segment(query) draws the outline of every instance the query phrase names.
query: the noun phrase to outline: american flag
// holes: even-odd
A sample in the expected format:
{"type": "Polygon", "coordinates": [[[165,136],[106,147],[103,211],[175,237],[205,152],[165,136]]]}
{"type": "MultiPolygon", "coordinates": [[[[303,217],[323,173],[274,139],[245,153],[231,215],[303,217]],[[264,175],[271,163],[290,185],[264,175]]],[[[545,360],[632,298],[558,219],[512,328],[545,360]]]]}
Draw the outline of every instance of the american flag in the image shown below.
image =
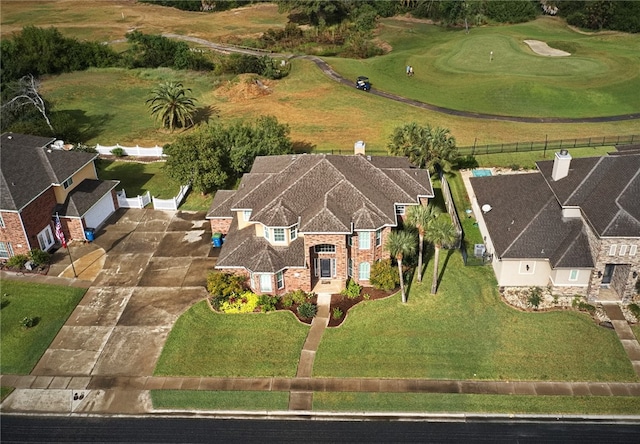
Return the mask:
{"type": "Polygon", "coordinates": [[[55,235],[59,242],[61,243],[62,247],[66,248],[67,246],[66,240],[63,232],[61,223],[58,215],[56,215],[55,228],[55,235]]]}

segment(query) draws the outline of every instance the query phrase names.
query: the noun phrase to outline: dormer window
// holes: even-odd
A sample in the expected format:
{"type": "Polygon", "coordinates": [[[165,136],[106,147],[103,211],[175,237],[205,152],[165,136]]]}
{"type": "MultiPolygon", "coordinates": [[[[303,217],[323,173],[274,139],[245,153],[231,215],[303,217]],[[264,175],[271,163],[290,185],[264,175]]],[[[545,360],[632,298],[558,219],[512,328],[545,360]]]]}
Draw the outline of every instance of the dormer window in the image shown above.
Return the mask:
{"type": "Polygon", "coordinates": [[[290,240],[293,241],[296,239],[297,239],[297,226],[294,226],[290,228],[290,240]]]}
{"type": "Polygon", "coordinates": [[[271,238],[270,228],[266,226],[264,228],[264,235],[265,239],[270,240],[271,238]]]}
{"type": "Polygon", "coordinates": [[[252,212],[251,210],[246,210],[242,211],[242,219],[244,222],[248,222],[250,219],[252,212]]]}
{"type": "Polygon", "coordinates": [[[406,209],[405,205],[396,205],[396,214],[399,215],[405,215],[406,211],[406,209]]]}
{"type": "Polygon", "coordinates": [[[273,228],[273,241],[276,242],[285,242],[286,240],[285,233],[285,229],[283,228],[273,228]]]}
{"type": "Polygon", "coordinates": [[[71,177],[64,181],[62,185],[65,190],[69,188],[73,183],[73,181],[71,177]]]}

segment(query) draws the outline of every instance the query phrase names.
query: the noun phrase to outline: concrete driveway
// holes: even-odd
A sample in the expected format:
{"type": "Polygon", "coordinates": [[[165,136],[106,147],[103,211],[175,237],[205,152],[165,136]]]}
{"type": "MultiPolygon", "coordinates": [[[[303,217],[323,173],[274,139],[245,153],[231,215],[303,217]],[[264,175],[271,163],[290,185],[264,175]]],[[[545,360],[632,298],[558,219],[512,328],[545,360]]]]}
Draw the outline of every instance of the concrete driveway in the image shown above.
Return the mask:
{"type": "MultiPolygon", "coordinates": [[[[169,332],[179,316],[196,302],[206,298],[206,275],[215,266],[217,250],[211,248],[211,230],[203,212],[170,212],[147,209],[120,209],[113,215],[104,228],[97,232],[94,243],[71,246],[71,253],[77,268],[92,270],[95,275],[92,285],[31,374],[41,376],[148,376],[152,374],[169,332]],[[90,262],[91,266],[84,267],[83,262],[90,262]],[[101,270],[96,264],[102,264],[101,270]]],[[[63,251],[56,253],[50,272],[65,274],[70,272],[69,259],[63,251]]],[[[87,271],[82,278],[92,278],[87,271]]]]}

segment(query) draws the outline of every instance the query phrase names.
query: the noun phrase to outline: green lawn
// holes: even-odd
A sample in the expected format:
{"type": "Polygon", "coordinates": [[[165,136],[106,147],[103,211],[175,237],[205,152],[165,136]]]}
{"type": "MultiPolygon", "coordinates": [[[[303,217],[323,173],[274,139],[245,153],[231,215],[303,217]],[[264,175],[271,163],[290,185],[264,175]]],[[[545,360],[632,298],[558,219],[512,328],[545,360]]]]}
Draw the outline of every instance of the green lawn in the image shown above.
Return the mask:
{"type": "MultiPolygon", "coordinates": [[[[555,151],[547,151],[546,156],[543,151],[532,151],[528,152],[507,153],[487,154],[478,154],[475,157],[480,167],[500,167],[511,168],[513,165],[528,169],[535,169],[535,161],[548,160],[553,160],[555,151]]],[[[615,147],[611,146],[606,146],[602,147],[570,148],[569,152],[573,158],[601,156],[615,151],[615,147]]]]}
{"type": "Polygon", "coordinates": [[[0,401],[2,401],[15,389],[12,387],[6,387],[2,386],[4,387],[0,387],[0,401]]]}
{"type": "Polygon", "coordinates": [[[0,312],[1,327],[0,346],[0,354],[2,358],[0,364],[0,374],[29,374],[85,293],[87,289],[29,283],[12,280],[3,280],[1,284],[2,300],[3,307],[0,312]],[[21,321],[26,317],[33,317],[38,318],[37,326],[27,329],[22,326],[21,321]]]}
{"type": "MultiPolygon", "coordinates": [[[[511,308],[500,300],[491,267],[463,267],[460,253],[452,251],[441,256],[441,266],[447,264],[437,295],[429,294],[429,278],[422,284],[412,283],[408,304],[402,305],[399,295],[383,300],[366,302],[354,308],[342,327],[325,331],[314,364],[314,377],[395,377],[445,379],[605,381],[634,381],[638,380],[615,332],[600,327],[587,315],[569,310],[544,313],[524,313],[511,308]]],[[[425,276],[431,276],[434,261],[430,261],[425,276]]]]}
{"type": "Polygon", "coordinates": [[[152,390],[151,395],[154,409],[175,409],[222,410],[288,410],[289,392],[251,391],[200,391],[178,390],[152,390]]]}
{"type": "Polygon", "coordinates": [[[551,117],[581,117],[625,114],[640,112],[640,102],[637,92],[640,88],[640,54],[637,50],[640,38],[632,34],[612,33],[605,36],[587,35],[570,30],[561,19],[546,17],[522,24],[474,28],[467,34],[462,28],[454,30],[427,24],[418,24],[396,19],[383,19],[379,39],[389,43],[394,50],[383,56],[357,61],[332,57],[328,62],[345,77],[354,78],[358,75],[368,75],[376,88],[429,103],[454,109],[504,115],[551,117]],[[523,41],[528,39],[541,40],[556,48],[567,50],[573,54],[569,57],[547,57],[534,54],[523,41]],[[407,64],[414,66],[415,75],[411,78],[404,75],[407,64]],[[489,56],[491,50],[494,54],[492,62],[489,56]]]}
{"type": "Polygon", "coordinates": [[[313,409],[317,411],[352,411],[407,412],[459,412],[521,414],[601,414],[636,415],[640,410],[640,397],[558,396],[485,395],[463,394],[412,394],[390,393],[348,393],[314,392],[313,409]]]}
{"type": "MultiPolygon", "coordinates": [[[[153,197],[167,199],[175,196],[179,193],[180,184],[168,176],[164,169],[165,162],[142,163],[123,161],[113,161],[101,159],[98,163],[98,175],[100,179],[120,180],[117,190],[125,189],[128,198],[144,194],[149,191],[153,197]]],[[[190,192],[180,207],[181,210],[190,211],[208,211],[213,195],[205,195],[195,192],[190,192]]]]}
{"type": "Polygon", "coordinates": [[[275,376],[291,377],[295,375],[299,358],[309,327],[299,324],[291,312],[275,312],[264,314],[231,315],[214,313],[209,308],[206,301],[202,301],[183,314],[176,323],[167,340],[155,370],[155,375],[190,376],[252,377],[275,376]]]}

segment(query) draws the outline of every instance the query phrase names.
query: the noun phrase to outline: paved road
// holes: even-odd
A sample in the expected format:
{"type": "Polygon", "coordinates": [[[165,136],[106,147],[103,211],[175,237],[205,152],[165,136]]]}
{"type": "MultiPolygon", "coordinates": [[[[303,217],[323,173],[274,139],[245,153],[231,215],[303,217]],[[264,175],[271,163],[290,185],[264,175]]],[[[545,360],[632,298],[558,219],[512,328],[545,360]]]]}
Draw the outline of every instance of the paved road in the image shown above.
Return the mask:
{"type": "Polygon", "coordinates": [[[166,443],[232,442],[254,443],[301,443],[379,443],[452,442],[475,443],[556,443],[579,442],[583,444],[608,442],[623,443],[637,443],[640,429],[637,425],[605,423],[576,423],[556,422],[552,423],[470,420],[459,422],[401,422],[373,421],[369,422],[329,421],[217,420],[205,418],[120,418],[3,416],[2,421],[2,443],[49,442],[166,443]]]}
{"type": "MultiPolygon", "coordinates": [[[[427,103],[372,88],[368,93],[416,107],[454,116],[477,119],[507,121],[526,123],[596,123],[622,121],[640,119],[640,113],[636,113],[611,116],[576,118],[544,117],[526,117],[499,115],[456,110],[427,103]]],[[[346,79],[333,70],[324,60],[315,56],[298,56],[290,54],[284,54],[272,53],[210,42],[206,40],[194,37],[169,33],[164,33],[164,37],[189,41],[206,47],[215,51],[227,54],[231,52],[261,56],[268,55],[272,57],[287,58],[302,58],[310,60],[314,63],[331,79],[345,85],[354,87],[354,79],[346,79]]]]}

